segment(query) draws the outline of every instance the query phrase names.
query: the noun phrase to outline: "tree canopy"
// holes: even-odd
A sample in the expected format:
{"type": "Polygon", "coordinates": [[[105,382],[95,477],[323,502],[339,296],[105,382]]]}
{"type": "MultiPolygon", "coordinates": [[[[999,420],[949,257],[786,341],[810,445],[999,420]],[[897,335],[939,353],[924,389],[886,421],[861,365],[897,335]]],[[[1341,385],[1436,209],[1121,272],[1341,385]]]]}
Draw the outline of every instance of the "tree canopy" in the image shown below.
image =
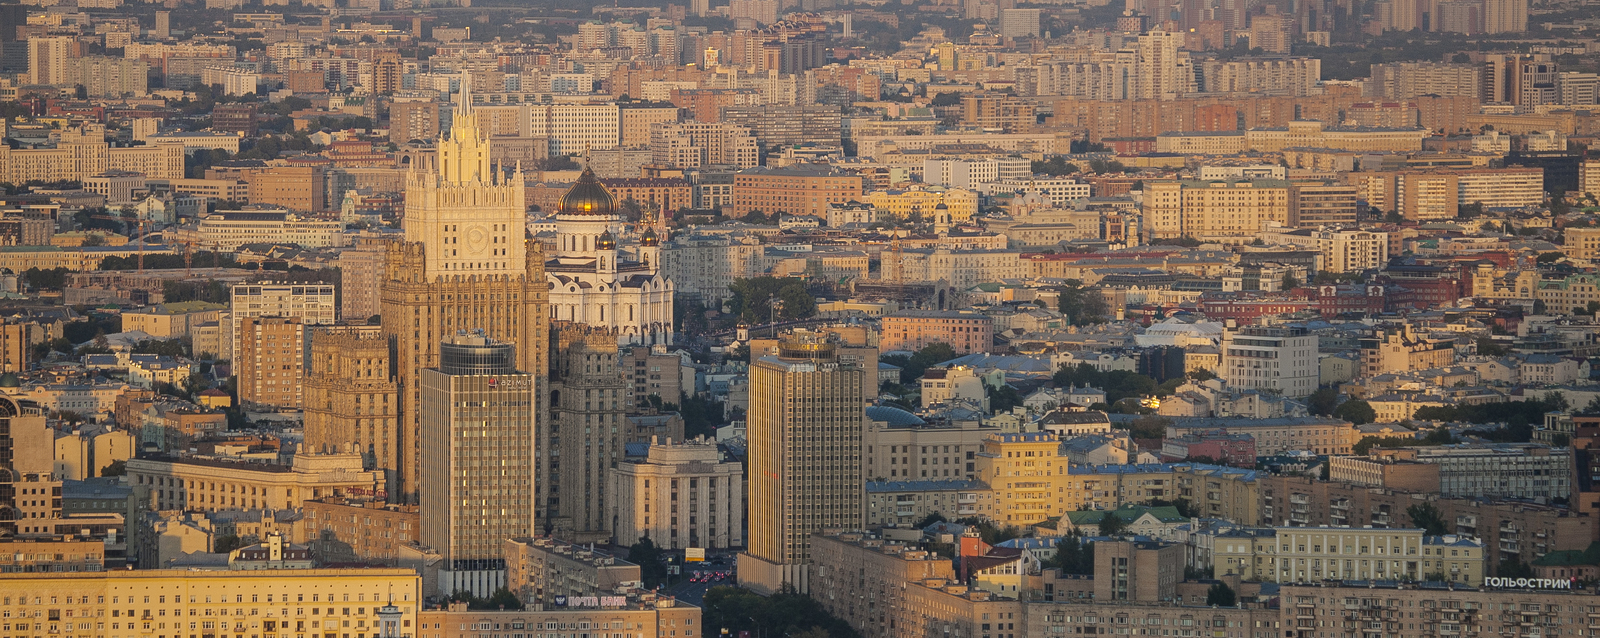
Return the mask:
{"type": "Polygon", "coordinates": [[[770,302],[775,299],[782,304],[775,313],[778,320],[789,320],[809,317],[815,313],[815,298],[808,293],[802,280],[795,278],[781,278],[764,276],[746,279],[736,279],[729,287],[733,295],[729,303],[733,313],[746,323],[767,323],[772,317],[770,302]]]}
{"type": "Polygon", "coordinates": [[[1060,291],[1058,310],[1066,316],[1072,325],[1080,326],[1103,323],[1108,320],[1108,308],[1104,298],[1097,289],[1083,287],[1080,281],[1073,279],[1067,281],[1060,291]]]}

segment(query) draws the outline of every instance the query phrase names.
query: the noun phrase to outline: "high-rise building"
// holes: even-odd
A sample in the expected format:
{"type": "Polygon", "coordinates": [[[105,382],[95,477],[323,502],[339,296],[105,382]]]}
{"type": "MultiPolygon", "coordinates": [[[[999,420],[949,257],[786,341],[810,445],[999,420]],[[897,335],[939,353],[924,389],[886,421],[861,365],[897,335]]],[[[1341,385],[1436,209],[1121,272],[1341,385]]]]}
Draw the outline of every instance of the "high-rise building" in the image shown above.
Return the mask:
{"type": "Polygon", "coordinates": [[[1000,11],[1000,31],[1002,36],[1010,38],[1039,37],[1041,33],[1041,9],[1005,9],[1000,11]]]}
{"type": "Polygon", "coordinates": [[[1259,48],[1268,53],[1277,54],[1286,54],[1290,53],[1293,40],[1294,26],[1294,19],[1289,15],[1257,15],[1251,21],[1249,37],[1251,48],[1259,48]]]}
{"type": "Polygon", "coordinates": [[[397,101],[390,106],[390,125],[389,129],[390,141],[399,144],[403,144],[412,140],[430,140],[438,137],[440,130],[440,107],[435,101],[397,101]]]}
{"type": "Polygon", "coordinates": [[[156,11],[153,35],[155,38],[164,40],[171,37],[170,28],[170,11],[156,11]]]}
{"type": "Polygon", "coordinates": [[[631,397],[629,384],[620,365],[619,330],[596,324],[558,322],[552,329],[554,354],[550,374],[550,419],[547,475],[542,476],[537,488],[545,507],[543,522],[556,536],[581,542],[608,539],[612,525],[610,513],[615,498],[608,489],[610,468],[623,461],[628,431],[626,416],[631,397]]]}
{"type": "MultiPolygon", "coordinates": [[[[530,248],[525,231],[524,177],[519,171],[509,175],[490,161],[491,141],[471,106],[470,96],[463,93],[449,137],[440,141],[433,161],[414,163],[406,178],[405,241],[388,246],[384,280],[380,283],[382,325],[392,359],[383,363],[394,370],[398,396],[398,419],[384,443],[394,447],[395,454],[384,468],[390,501],[416,502],[420,464],[420,370],[438,367],[438,347],[444,337],[464,329],[483,330],[487,337],[517,345],[516,368],[541,377],[546,366],[548,311],[544,259],[536,241],[530,248]]],[[[335,376],[355,382],[358,378],[333,370],[335,376]]]]}
{"type": "Polygon", "coordinates": [[[1483,0],[1483,32],[1487,34],[1508,33],[1519,33],[1527,31],[1527,26],[1529,7],[1528,0],[1483,0]]]}
{"type": "Polygon", "coordinates": [[[1195,90],[1194,71],[1187,54],[1179,53],[1184,43],[1184,35],[1157,30],[1138,36],[1135,47],[1130,51],[1126,49],[1118,52],[1119,59],[1134,55],[1135,72],[1132,77],[1134,86],[1128,93],[1127,99],[1151,99],[1170,100],[1195,90]]]}
{"type": "Polygon", "coordinates": [[[786,585],[807,593],[811,535],[822,528],[853,528],[862,524],[863,470],[860,457],[865,415],[862,375],[870,373],[838,356],[837,345],[815,334],[797,334],[783,340],[776,355],[763,356],[751,366],[748,424],[748,526],[747,551],[739,555],[738,575],[741,585],[761,591],[775,591],[786,585]]]}
{"type": "Polygon", "coordinates": [[[383,471],[386,490],[400,483],[396,472],[402,467],[396,418],[398,402],[395,376],[389,367],[390,356],[387,340],[379,326],[338,326],[314,329],[311,334],[310,363],[304,386],[305,449],[314,454],[357,453],[362,456],[364,467],[383,471]]]}
{"type": "Polygon", "coordinates": [[[74,80],[74,66],[68,63],[76,54],[77,44],[72,37],[58,36],[33,38],[27,40],[30,78],[33,84],[46,85],[56,85],[71,84],[74,80]]]}
{"type": "Polygon", "coordinates": [[[307,327],[301,319],[292,317],[259,316],[242,318],[235,348],[234,369],[238,371],[238,399],[243,403],[289,408],[303,408],[302,392],[307,354],[307,327]]]}
{"type": "Polygon", "coordinates": [[[238,342],[245,320],[254,317],[296,318],[306,325],[333,324],[338,316],[335,289],[332,284],[310,283],[301,284],[289,283],[258,282],[233,285],[231,292],[231,324],[224,348],[230,359],[238,360],[238,342]]]}
{"type": "Polygon", "coordinates": [[[515,346],[462,330],[439,344],[439,366],[421,371],[422,457],[420,517],[422,542],[441,554],[440,591],[471,591],[483,597],[504,585],[505,540],[535,534],[535,489],[536,447],[539,412],[536,375],[517,371],[515,346]]]}

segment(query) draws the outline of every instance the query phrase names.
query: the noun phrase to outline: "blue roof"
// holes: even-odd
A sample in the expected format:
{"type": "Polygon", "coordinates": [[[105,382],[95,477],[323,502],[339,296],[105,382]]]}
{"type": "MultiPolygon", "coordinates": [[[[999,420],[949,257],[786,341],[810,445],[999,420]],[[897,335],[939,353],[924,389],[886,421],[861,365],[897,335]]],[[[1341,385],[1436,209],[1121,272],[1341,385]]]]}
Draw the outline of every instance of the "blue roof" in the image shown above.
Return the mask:
{"type": "Polygon", "coordinates": [[[904,426],[927,425],[923,419],[907,411],[888,406],[870,406],[865,409],[866,416],[875,421],[887,422],[890,426],[904,426]]]}

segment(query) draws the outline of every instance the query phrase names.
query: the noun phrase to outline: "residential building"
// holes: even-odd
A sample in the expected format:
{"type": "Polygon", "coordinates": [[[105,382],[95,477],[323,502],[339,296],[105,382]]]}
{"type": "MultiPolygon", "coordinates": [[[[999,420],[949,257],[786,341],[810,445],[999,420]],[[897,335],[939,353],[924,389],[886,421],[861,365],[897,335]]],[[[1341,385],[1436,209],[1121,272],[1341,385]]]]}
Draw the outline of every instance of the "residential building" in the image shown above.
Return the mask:
{"type": "Polygon", "coordinates": [[[1439,492],[1439,466],[1400,458],[1381,449],[1369,453],[1368,457],[1350,456],[1329,457],[1329,480],[1378,487],[1423,492],[1439,492]]]}
{"type": "Polygon", "coordinates": [[[863,196],[863,182],[861,176],[836,169],[804,165],[784,168],[766,168],[760,167],[744,170],[735,175],[732,206],[724,213],[734,217],[741,217],[751,212],[780,213],[826,217],[829,205],[861,200],[863,196]]]}
{"type": "Polygon", "coordinates": [[[934,343],[944,343],[949,345],[959,354],[966,354],[989,351],[993,345],[993,322],[991,318],[974,311],[954,311],[913,310],[894,313],[883,317],[879,348],[885,352],[898,350],[915,351],[934,343]]]}
{"type": "Polygon", "coordinates": [[[465,627],[491,625],[514,631],[525,627],[534,630],[552,627],[626,629],[625,635],[630,634],[639,638],[697,638],[716,635],[703,626],[701,609],[671,597],[645,592],[618,595],[611,589],[566,598],[566,606],[545,606],[542,611],[498,611],[468,610],[465,603],[451,603],[448,609],[432,609],[416,614],[423,628],[432,627],[434,631],[424,631],[418,634],[419,638],[474,638],[479,630],[461,629],[465,627]]]}
{"type": "Polygon", "coordinates": [[[1191,237],[1199,240],[1238,244],[1251,242],[1269,222],[1287,226],[1289,219],[1289,182],[1277,180],[1256,180],[1247,182],[1158,181],[1146,184],[1144,210],[1151,238],[1191,237]]]}
{"type": "Polygon", "coordinates": [[[217,251],[233,251],[246,244],[294,244],[308,248],[329,248],[345,246],[347,239],[344,222],[336,220],[307,219],[285,211],[252,210],[248,211],[219,211],[203,217],[193,228],[181,228],[176,233],[178,238],[198,248],[217,251]]]}
{"type": "Polygon", "coordinates": [[[1341,273],[1360,272],[1382,268],[1388,266],[1389,242],[1387,233],[1356,230],[1331,230],[1317,233],[1318,246],[1323,256],[1322,270],[1326,272],[1341,273]]]}
{"type": "Polygon", "coordinates": [[[1284,583],[1319,582],[1325,580],[1390,580],[1411,581],[1440,579],[1470,587],[1480,586],[1486,573],[1484,543],[1464,536],[1426,536],[1423,529],[1377,529],[1342,527],[1278,527],[1273,534],[1219,537],[1213,550],[1215,578],[1234,574],[1248,580],[1284,583]]]}
{"type": "Polygon", "coordinates": [[[1362,362],[1360,377],[1373,376],[1380,374],[1437,368],[1452,364],[1455,360],[1454,341],[1420,336],[1407,324],[1395,329],[1377,329],[1372,336],[1360,339],[1362,362]]]}
{"type": "Polygon", "coordinates": [[[1296,183],[1291,184],[1289,196],[1289,213],[1290,225],[1302,228],[1312,228],[1326,225],[1355,224],[1359,217],[1359,192],[1354,186],[1332,183],[1296,183]]]}
{"type": "Polygon", "coordinates": [[[992,516],[991,505],[994,499],[987,485],[979,481],[967,479],[939,479],[933,480],[869,481],[865,487],[866,512],[865,523],[868,527],[886,526],[899,527],[912,527],[936,513],[948,519],[992,516]]]}
{"type": "Polygon", "coordinates": [[[372,493],[378,482],[376,473],[362,470],[361,457],[352,454],[316,456],[297,454],[290,466],[199,458],[150,458],[132,459],[127,462],[128,483],[147,495],[148,507],[153,510],[186,509],[209,511],[232,509],[290,509],[299,507],[303,501],[332,496],[338,497],[372,493]]]}
{"type": "Polygon", "coordinates": [[[1495,566],[1508,559],[1528,563],[1550,552],[1586,549],[1596,523],[1592,516],[1573,512],[1564,507],[1513,501],[1495,501],[1475,497],[1443,498],[1436,493],[1407,491],[1348,483],[1319,481],[1295,476],[1264,476],[1260,482],[1260,525],[1275,526],[1336,526],[1384,528],[1416,526],[1411,517],[1412,506],[1427,504],[1437,509],[1448,533],[1484,540],[1487,564],[1495,566]]]}
{"type": "Polygon", "coordinates": [[[1237,330],[1224,332],[1222,348],[1222,376],[1230,388],[1269,390],[1291,398],[1307,397],[1319,387],[1318,337],[1300,328],[1244,327],[1237,330]]]}
{"type": "Polygon", "coordinates": [[[412,140],[432,140],[438,138],[440,130],[440,104],[430,100],[395,101],[390,108],[389,140],[396,144],[404,144],[412,140]]]}
{"type": "Polygon", "coordinates": [[[245,320],[258,317],[297,318],[302,325],[322,325],[335,323],[337,316],[337,304],[334,286],[329,284],[302,284],[261,282],[246,284],[235,284],[231,290],[230,326],[227,347],[231,359],[238,360],[238,343],[245,320]]]}
{"type": "Polygon", "coordinates": [[[548,537],[539,536],[504,539],[506,585],[519,599],[531,604],[556,605],[560,597],[607,595],[630,583],[642,583],[640,566],[585,545],[571,543],[548,537]]]}
{"type": "Polygon", "coordinates": [[[716,441],[702,439],[674,442],[669,438],[652,440],[644,458],[626,460],[611,470],[615,543],[627,547],[646,537],[662,549],[707,548],[724,549],[743,546],[744,474],[742,463],[725,457],[716,441]]]}
{"type": "Polygon", "coordinates": [[[1307,451],[1321,455],[1348,455],[1352,445],[1359,441],[1359,433],[1346,421],[1317,417],[1282,417],[1263,419],[1231,418],[1187,419],[1177,424],[1168,426],[1166,436],[1170,438],[1221,431],[1248,434],[1255,439],[1256,454],[1260,456],[1272,456],[1291,451],[1307,451]]]}
{"type": "Polygon", "coordinates": [[[949,560],[926,551],[857,531],[831,531],[814,536],[815,590],[832,594],[816,597],[825,610],[867,636],[944,634],[966,637],[1013,635],[992,629],[998,624],[1017,627],[1016,619],[1025,621],[1014,635],[1028,635],[1024,605],[1013,598],[995,597],[991,592],[967,588],[949,560]],[[979,628],[988,623],[988,633],[979,628]]]}
{"type": "Polygon", "coordinates": [[[759,165],[759,148],[749,130],[737,125],[728,123],[691,122],[655,124],[648,133],[653,163],[688,168],[698,168],[706,166],[728,166],[738,169],[750,168],[759,165]]]}
{"type": "Polygon", "coordinates": [[[235,347],[234,369],[237,370],[239,399],[242,403],[296,409],[304,407],[302,389],[309,356],[307,326],[300,318],[290,317],[260,316],[242,318],[235,347]]]}
{"type": "Polygon", "coordinates": [[[807,592],[811,534],[825,528],[859,526],[863,514],[861,486],[864,482],[859,454],[864,423],[863,375],[870,373],[838,356],[838,345],[815,335],[795,335],[780,345],[778,354],[761,357],[752,364],[747,429],[749,539],[746,552],[739,555],[738,576],[741,584],[771,593],[786,585],[807,592]],[[800,411],[792,407],[803,404],[811,409],[800,411]]]}
{"type": "Polygon", "coordinates": [[[941,481],[975,477],[975,460],[985,437],[996,429],[983,426],[982,418],[960,418],[953,412],[946,418],[929,422],[917,416],[890,406],[871,406],[866,409],[868,423],[863,435],[863,458],[865,475],[869,480],[889,482],[919,480],[941,481]]]}
{"type": "Polygon", "coordinates": [[[1113,540],[1093,543],[1095,571],[1094,588],[1094,599],[1100,601],[1118,601],[1163,602],[1175,600],[1178,582],[1184,580],[1185,548],[1179,544],[1142,540],[1113,540]]]}
{"type": "Polygon", "coordinates": [[[294,535],[295,542],[310,546],[319,559],[326,563],[365,562],[397,566],[403,548],[420,542],[419,514],[415,506],[387,505],[369,496],[351,498],[327,498],[304,501],[301,506],[302,515],[294,535]]]}

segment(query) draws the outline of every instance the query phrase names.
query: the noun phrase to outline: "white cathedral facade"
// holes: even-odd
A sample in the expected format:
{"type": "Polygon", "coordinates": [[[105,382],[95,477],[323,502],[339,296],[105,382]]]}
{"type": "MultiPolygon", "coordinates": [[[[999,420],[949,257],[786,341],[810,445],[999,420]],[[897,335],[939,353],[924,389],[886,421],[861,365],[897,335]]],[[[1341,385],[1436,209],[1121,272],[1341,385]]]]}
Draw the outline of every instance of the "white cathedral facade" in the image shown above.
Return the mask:
{"type": "Polygon", "coordinates": [[[576,184],[562,197],[556,216],[557,242],[553,258],[546,261],[545,271],[551,285],[549,300],[552,319],[615,328],[623,345],[671,344],[673,329],[674,284],[660,272],[660,237],[654,227],[644,226],[637,247],[634,251],[619,250],[617,238],[625,232],[625,221],[616,211],[616,201],[587,166],[576,184]]]}

